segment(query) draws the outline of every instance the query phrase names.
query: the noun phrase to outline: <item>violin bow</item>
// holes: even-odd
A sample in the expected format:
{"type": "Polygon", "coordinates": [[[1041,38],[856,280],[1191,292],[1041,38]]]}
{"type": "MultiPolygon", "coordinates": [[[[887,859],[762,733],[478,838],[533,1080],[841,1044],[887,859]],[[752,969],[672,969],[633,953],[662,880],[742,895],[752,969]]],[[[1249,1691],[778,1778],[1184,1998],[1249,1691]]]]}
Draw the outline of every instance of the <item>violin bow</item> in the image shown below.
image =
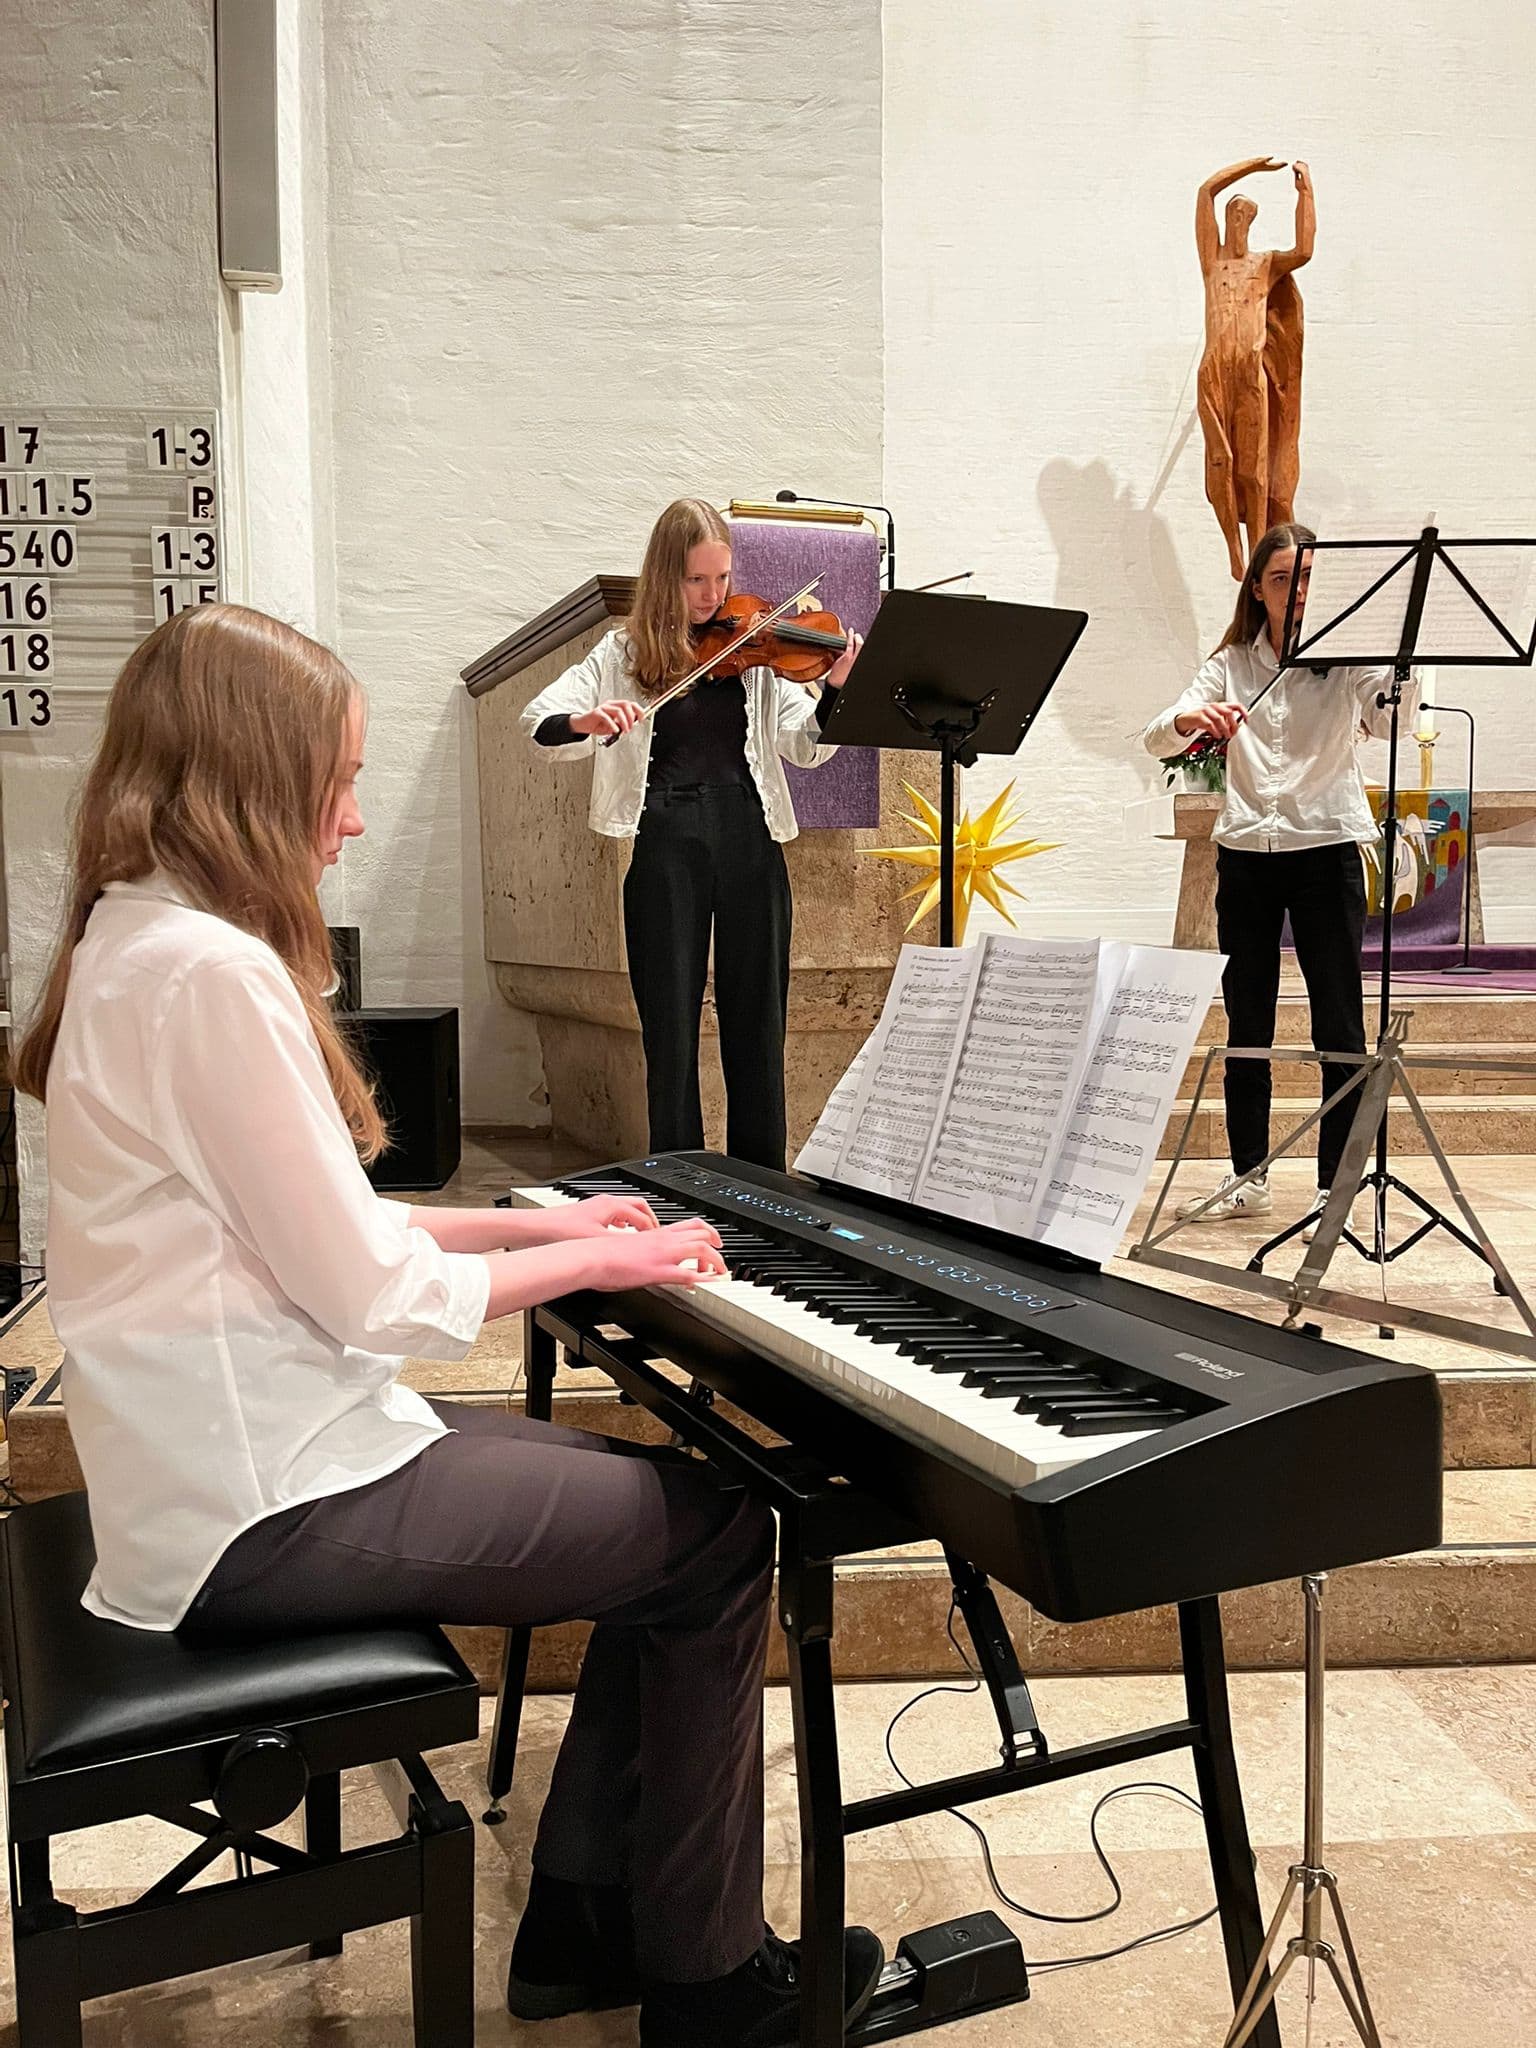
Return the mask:
{"type": "MultiPolygon", "coordinates": [[[[825,572],[819,572],[798,591],[774,609],[748,626],[722,649],[651,701],[629,730],[634,731],[667,703],[685,690],[759,633],[774,624],[816,588],[825,572]]],[[[615,732],[602,740],[603,746],[611,746],[625,735],[615,732]]]]}

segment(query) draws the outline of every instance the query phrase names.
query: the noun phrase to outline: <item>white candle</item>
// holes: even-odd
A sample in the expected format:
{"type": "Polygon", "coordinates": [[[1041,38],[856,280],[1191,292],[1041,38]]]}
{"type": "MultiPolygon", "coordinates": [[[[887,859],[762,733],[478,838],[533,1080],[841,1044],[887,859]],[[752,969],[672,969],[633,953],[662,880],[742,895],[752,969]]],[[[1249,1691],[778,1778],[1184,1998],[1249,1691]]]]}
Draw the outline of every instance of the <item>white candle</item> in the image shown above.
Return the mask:
{"type": "Polygon", "coordinates": [[[1436,672],[1431,666],[1418,670],[1420,707],[1416,729],[1416,737],[1421,740],[1433,740],[1436,735],[1433,715],[1435,700],[1436,672]]]}

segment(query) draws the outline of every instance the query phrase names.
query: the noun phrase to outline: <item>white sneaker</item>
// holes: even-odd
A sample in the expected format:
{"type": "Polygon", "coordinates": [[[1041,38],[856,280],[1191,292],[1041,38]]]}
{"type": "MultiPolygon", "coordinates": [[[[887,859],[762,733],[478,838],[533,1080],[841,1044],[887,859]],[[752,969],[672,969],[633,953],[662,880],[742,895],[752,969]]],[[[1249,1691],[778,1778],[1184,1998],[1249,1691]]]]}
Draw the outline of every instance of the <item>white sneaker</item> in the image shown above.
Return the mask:
{"type": "MultiPolygon", "coordinates": [[[[1330,1196],[1331,1190],[1320,1185],[1316,1191],[1301,1238],[1304,1243],[1310,1243],[1315,1239],[1321,1222],[1322,1212],[1330,1196]]],[[[1351,1204],[1345,1227],[1351,1229],[1355,1227],[1355,1206],[1359,1199],[1358,1192],[1351,1204]]]]}
{"type": "Polygon", "coordinates": [[[1196,1197],[1181,1203],[1176,1213],[1179,1221],[1218,1222],[1234,1218],[1255,1217],[1269,1214],[1273,1207],[1273,1199],[1266,1175],[1250,1179],[1237,1186],[1240,1176],[1230,1173],[1222,1179],[1214,1198],[1196,1197]]]}

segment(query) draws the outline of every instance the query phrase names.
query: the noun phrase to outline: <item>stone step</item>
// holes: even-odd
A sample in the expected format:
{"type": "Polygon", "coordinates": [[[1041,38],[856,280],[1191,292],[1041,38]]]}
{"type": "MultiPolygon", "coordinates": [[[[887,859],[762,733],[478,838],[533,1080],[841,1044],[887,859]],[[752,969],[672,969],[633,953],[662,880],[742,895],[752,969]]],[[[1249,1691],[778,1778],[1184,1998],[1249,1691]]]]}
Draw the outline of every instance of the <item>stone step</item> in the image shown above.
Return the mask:
{"type": "MultiPolygon", "coordinates": [[[[1536,1092],[1536,1041],[1491,1040],[1464,1045],[1442,1044],[1420,1045],[1418,1049],[1437,1058],[1448,1057],[1467,1061],[1464,1065],[1409,1070],[1416,1090],[1432,1089],[1437,1097],[1482,1096],[1508,1097],[1536,1092]],[[1528,1062],[1529,1072],[1492,1071],[1478,1061],[1528,1062]]],[[[1272,1086],[1277,1097],[1303,1100],[1316,1093],[1319,1081],[1318,1066],[1297,1060],[1279,1060],[1271,1066],[1272,1086]]],[[[1190,1056],[1180,1093],[1186,1104],[1194,1095],[1207,1057],[1203,1049],[1190,1056]]],[[[1207,1090],[1221,1088],[1221,1063],[1213,1065],[1207,1090]]]]}
{"type": "MultiPolygon", "coordinates": [[[[1447,1486],[1446,1540],[1439,1549],[1332,1573],[1329,1580],[1328,1659],[1337,1666],[1526,1662],[1536,1658],[1536,1472],[1457,1475],[1447,1486]]],[[[956,1654],[947,1637],[951,1585],[942,1559],[929,1546],[847,1562],[838,1568],[834,1669],[839,1680],[924,1679],[956,1673],[956,1654]]],[[[1172,1609],[1156,1609],[1073,1626],[1053,1623],[1004,1590],[998,1596],[1022,1664],[1029,1675],[1162,1671],[1177,1668],[1176,1616],[1172,1609]]],[[[1295,1580],[1227,1595],[1222,1602],[1228,1660],[1233,1669],[1297,1668],[1301,1661],[1302,1608],[1295,1580]]],[[[529,1675],[533,1690],[564,1691],[573,1684],[587,1630],[574,1624],[536,1632],[529,1675]]],[[[502,1636],[490,1629],[450,1631],[488,1691],[498,1678],[502,1636]]],[[[783,1641],[776,1630],[770,1646],[770,1677],[784,1676],[783,1641]]]]}
{"type": "MultiPolygon", "coordinates": [[[[1536,997],[1512,991],[1448,996],[1420,993],[1409,983],[1394,982],[1394,1007],[1411,1010],[1410,1042],[1422,1047],[1469,1046],[1489,1041],[1510,1041],[1536,1036],[1536,997]]],[[[1310,1040],[1309,1013],[1304,988],[1298,983],[1283,981],[1277,1015],[1276,1044],[1302,1044],[1310,1040]]],[[[1211,1006],[1198,1038],[1201,1046],[1226,1042],[1227,1034],[1226,1012],[1219,1001],[1211,1006]]],[[[1374,1029],[1378,996],[1374,984],[1366,983],[1366,1014],[1368,1031],[1374,1029]]]]}
{"type": "MultiPolygon", "coordinates": [[[[1448,1472],[1514,1470],[1536,1468],[1536,1369],[1512,1364],[1435,1365],[1443,1402],[1445,1467],[1448,1472]]],[[[24,1501],[82,1488],[83,1480],[55,1385],[43,1380],[12,1408],[8,1429],[11,1484],[24,1501]]],[[[554,1416],[562,1425],[628,1440],[662,1442],[665,1434],[647,1410],[620,1401],[614,1388],[590,1374],[580,1374],[580,1385],[569,1385],[556,1392],[554,1416]]],[[[510,1405],[520,1413],[523,1402],[518,1395],[510,1405]]]]}
{"type": "MultiPolygon", "coordinates": [[[[1526,1154],[1536,1151],[1536,1094],[1486,1095],[1452,1095],[1417,1092],[1442,1150],[1453,1157],[1526,1154]]],[[[1208,1089],[1207,1098],[1196,1112],[1185,1155],[1197,1159],[1225,1159],[1227,1155],[1224,1114],[1219,1093],[1208,1089]]],[[[1389,1133],[1392,1152],[1405,1156],[1424,1155],[1429,1149],[1408,1105],[1395,1097],[1389,1113],[1389,1133]]],[[[1318,1105],[1315,1094],[1274,1098],[1272,1113],[1272,1142],[1307,1118],[1318,1105]]],[[[1159,1151],[1161,1159],[1173,1157],[1193,1098],[1176,1101],[1159,1151]]]]}
{"type": "MultiPolygon", "coordinates": [[[[1506,1468],[1448,1471],[1445,1544],[1440,1550],[1339,1572],[1331,1605],[1330,1656],[1345,1665],[1536,1660],[1536,1472],[1530,1465],[1536,1422],[1536,1371],[1461,1368],[1443,1371],[1448,1454],[1506,1468]]],[[[847,1679],[931,1677],[951,1672],[955,1657],[946,1635],[948,1580],[934,1545],[847,1561],[839,1569],[838,1676],[847,1679]]],[[[1048,1622],[1011,1595],[1003,1600],[1025,1666],[1033,1673],[1169,1669],[1174,1662],[1174,1616],[1162,1609],[1069,1628],[1048,1622]]],[[[80,1476],[58,1400],[33,1393],[12,1411],[10,1483],[25,1500],[79,1487],[80,1476]]],[[[1294,1584],[1246,1590],[1225,1600],[1231,1662],[1237,1669],[1295,1665],[1299,1658],[1299,1617],[1294,1584]]],[[[563,1424],[636,1440],[657,1440],[661,1433],[647,1411],[621,1403],[612,1389],[558,1393],[555,1416],[563,1424]]],[[[574,1624],[537,1633],[531,1681],[537,1690],[562,1690],[573,1681],[586,1631],[574,1624]]],[[[503,1640],[494,1628],[452,1631],[483,1685],[494,1688],[503,1640]]],[[[782,1644],[775,1638],[771,1670],[783,1676],[782,1644]]]]}

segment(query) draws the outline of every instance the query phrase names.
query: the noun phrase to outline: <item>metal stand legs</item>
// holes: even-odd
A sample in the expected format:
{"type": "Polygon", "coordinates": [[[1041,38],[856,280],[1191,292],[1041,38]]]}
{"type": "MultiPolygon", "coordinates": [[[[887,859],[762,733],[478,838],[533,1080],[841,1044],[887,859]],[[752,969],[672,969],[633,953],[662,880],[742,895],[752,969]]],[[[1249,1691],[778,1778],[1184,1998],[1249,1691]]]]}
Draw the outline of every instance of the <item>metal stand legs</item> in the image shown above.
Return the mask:
{"type": "Polygon", "coordinates": [[[1319,1961],[1328,1969],[1359,2039],[1369,2048],[1382,2048],[1335,1877],[1323,1864],[1324,1719],[1326,1670],[1323,1601],[1325,1575],[1312,1575],[1302,1580],[1305,1603],[1305,1809],[1302,1860],[1290,1868],[1288,1879],[1256,1965],[1239,2005],[1224,2048],[1245,2048],[1296,1961],[1305,1958],[1308,1975],[1308,2006],[1315,2004],[1319,1961]],[[1291,1938],[1273,1976],[1265,1979],[1266,1964],[1279,1945],[1294,1896],[1301,1892],[1301,1932],[1291,1938]],[[1324,1935],[1322,1906],[1326,1895],[1337,1931],[1338,1947],[1324,1935]]]}

